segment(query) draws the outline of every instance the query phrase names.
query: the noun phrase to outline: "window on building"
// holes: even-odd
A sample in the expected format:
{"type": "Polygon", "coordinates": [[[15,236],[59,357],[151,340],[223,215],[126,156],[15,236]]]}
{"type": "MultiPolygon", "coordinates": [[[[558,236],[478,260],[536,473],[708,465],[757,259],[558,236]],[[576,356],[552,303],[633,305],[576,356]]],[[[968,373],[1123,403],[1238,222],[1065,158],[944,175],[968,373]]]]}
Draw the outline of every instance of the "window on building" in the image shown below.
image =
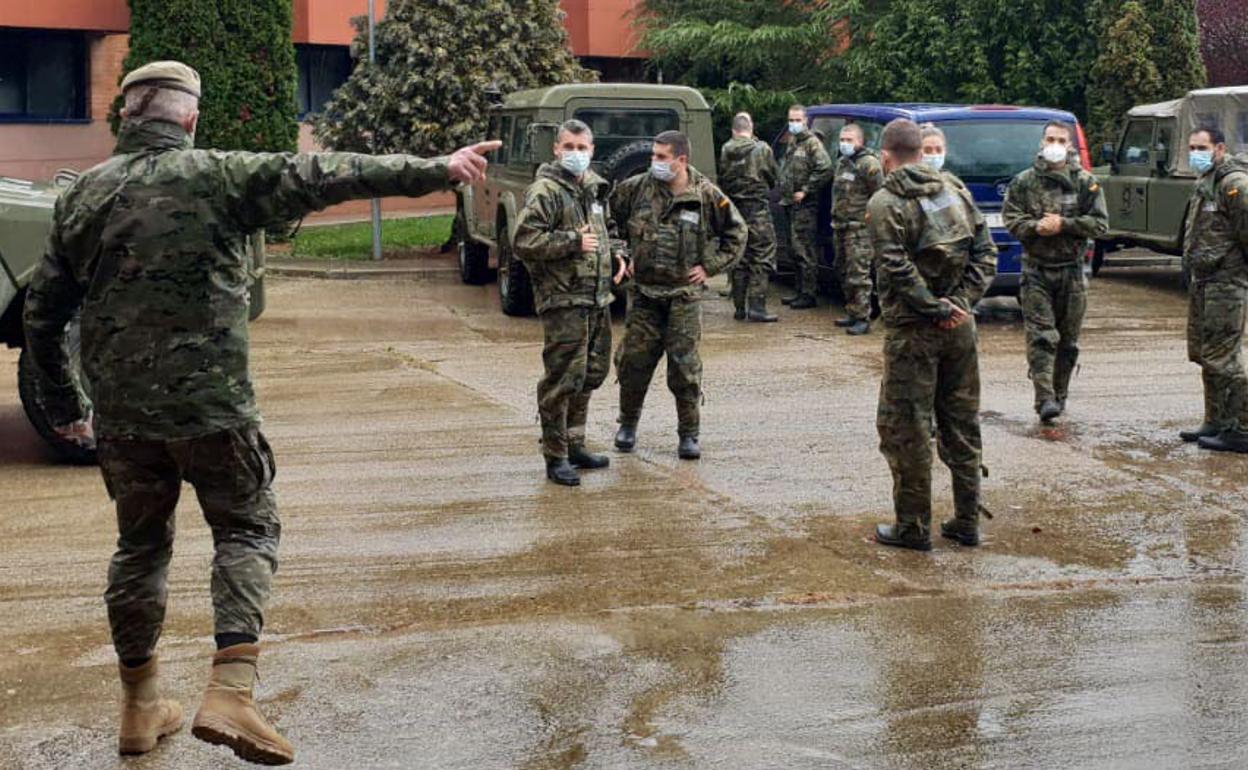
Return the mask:
{"type": "Polygon", "coordinates": [[[84,34],[46,31],[0,30],[0,122],[48,122],[83,120],[88,119],[86,93],[86,42],[84,34]]]}
{"type": "Polygon", "coordinates": [[[298,71],[297,97],[299,117],[303,118],[309,115],[322,112],[334,91],[348,79],[352,70],[352,63],[348,46],[296,45],[296,60],[298,71]]]}

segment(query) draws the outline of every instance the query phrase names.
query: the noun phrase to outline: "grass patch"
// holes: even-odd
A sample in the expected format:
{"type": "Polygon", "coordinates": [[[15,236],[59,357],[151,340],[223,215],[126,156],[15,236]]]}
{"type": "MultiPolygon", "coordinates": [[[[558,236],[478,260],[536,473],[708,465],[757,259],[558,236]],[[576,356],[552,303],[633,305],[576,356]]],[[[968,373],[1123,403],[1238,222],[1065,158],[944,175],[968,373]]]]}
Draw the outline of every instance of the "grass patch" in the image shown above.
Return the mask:
{"type": "MultiPolygon", "coordinates": [[[[301,228],[291,243],[291,256],[295,258],[362,260],[371,259],[371,223],[357,223],[301,228]]],[[[453,215],[383,220],[381,224],[383,257],[395,256],[407,250],[439,246],[449,238],[453,221],[453,215]]]]}

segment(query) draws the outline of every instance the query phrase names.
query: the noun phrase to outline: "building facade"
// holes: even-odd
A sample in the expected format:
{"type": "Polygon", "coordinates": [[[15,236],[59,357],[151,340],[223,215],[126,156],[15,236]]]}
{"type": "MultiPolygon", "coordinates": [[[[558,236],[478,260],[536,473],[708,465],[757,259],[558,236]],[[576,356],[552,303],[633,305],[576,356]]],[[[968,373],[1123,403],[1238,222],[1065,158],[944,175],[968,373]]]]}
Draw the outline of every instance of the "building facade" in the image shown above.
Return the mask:
{"type": "MultiPolygon", "coordinates": [[[[115,143],[108,124],[109,108],[115,98],[128,45],[129,13],[127,0],[40,0],[39,2],[0,2],[0,176],[48,180],[59,168],[85,169],[107,157],[115,143]]],[[[293,35],[299,74],[297,97],[300,118],[317,111],[352,70],[349,46],[354,35],[350,19],[367,13],[367,0],[293,0],[293,35]]],[[[561,0],[574,54],[609,80],[636,80],[644,75],[631,24],[637,0],[561,0]]],[[[308,126],[301,128],[300,149],[315,149],[308,126]]],[[[377,13],[384,14],[385,0],[377,0],[377,13]]]]}

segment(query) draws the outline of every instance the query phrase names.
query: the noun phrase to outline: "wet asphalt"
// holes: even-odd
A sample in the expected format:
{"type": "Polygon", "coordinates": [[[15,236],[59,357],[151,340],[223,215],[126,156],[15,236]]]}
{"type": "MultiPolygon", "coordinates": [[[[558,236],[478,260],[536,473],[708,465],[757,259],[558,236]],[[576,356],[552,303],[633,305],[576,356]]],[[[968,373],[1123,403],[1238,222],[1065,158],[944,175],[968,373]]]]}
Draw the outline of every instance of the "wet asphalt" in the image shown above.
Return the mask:
{"type": "MultiPolygon", "coordinates": [[[[1045,429],[1034,420],[1017,305],[1002,299],[980,327],[988,520],[978,550],[939,541],[930,554],[889,550],[867,542],[874,523],[891,519],[891,481],[873,429],[883,333],[852,339],[833,327],[837,308],[788,312],[774,326],[735,323],[728,302],[708,293],[703,349],[706,393],[700,463],[676,459],[675,411],[659,370],[639,432],[639,448],[570,490],[544,481],[533,394],[541,368],[539,323],[500,314],[494,286],[468,287],[446,266],[415,277],[356,280],[271,277],[267,313],[253,327],[253,371],[274,452],[284,533],[258,686],[262,707],[297,747],[296,768],[741,768],[1248,768],[1248,596],[1245,591],[1248,458],[1210,454],[1179,442],[1176,431],[1201,420],[1200,374],[1184,357],[1185,299],[1173,269],[1119,269],[1093,281],[1081,361],[1065,418],[1045,429]]],[[[55,465],[27,425],[16,396],[16,352],[0,353],[0,768],[233,768],[247,765],[181,731],[144,758],[121,760],[114,754],[118,690],[102,595],[115,533],[108,499],[95,469],[55,465]]],[[[165,688],[193,713],[212,653],[208,577],[212,543],[188,488],[180,506],[162,658],[165,688]]],[[[611,381],[591,405],[591,447],[609,451],[618,393],[611,381]]],[[[935,471],[936,520],[951,513],[948,474],[935,471]]]]}

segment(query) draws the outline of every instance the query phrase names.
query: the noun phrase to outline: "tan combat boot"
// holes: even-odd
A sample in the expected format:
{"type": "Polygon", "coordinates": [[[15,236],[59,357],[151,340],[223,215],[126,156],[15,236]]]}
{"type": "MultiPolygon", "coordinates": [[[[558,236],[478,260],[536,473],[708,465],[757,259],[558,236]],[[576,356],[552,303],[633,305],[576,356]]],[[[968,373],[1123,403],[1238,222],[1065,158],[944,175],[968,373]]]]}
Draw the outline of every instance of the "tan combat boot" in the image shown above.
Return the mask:
{"type": "Polygon", "coordinates": [[[156,657],[141,666],[131,669],[119,664],[120,676],[123,688],[123,697],[119,743],[119,752],[124,755],[146,753],[155,748],[159,739],[180,729],[183,719],[183,708],[175,701],[160,698],[159,694],[156,657]]]}
{"type": "Polygon", "coordinates": [[[294,757],[294,747],[272,727],[256,708],[252,695],[259,647],[254,644],[239,644],[218,651],[214,656],[212,674],[200,708],[193,722],[192,733],[197,738],[212,744],[229,746],[241,759],[260,764],[277,765],[291,763],[294,757]]]}

